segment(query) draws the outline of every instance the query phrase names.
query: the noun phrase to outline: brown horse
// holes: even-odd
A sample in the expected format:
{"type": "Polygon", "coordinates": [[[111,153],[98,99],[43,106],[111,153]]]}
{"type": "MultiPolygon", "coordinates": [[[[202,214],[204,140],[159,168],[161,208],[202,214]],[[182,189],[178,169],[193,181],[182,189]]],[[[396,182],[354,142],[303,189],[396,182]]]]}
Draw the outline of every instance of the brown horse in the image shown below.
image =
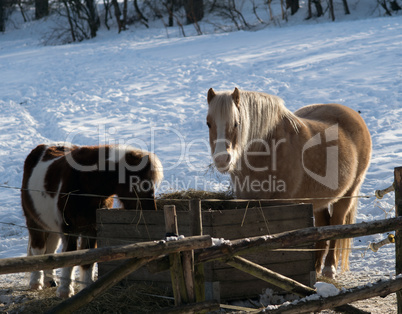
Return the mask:
{"type": "MultiPolygon", "coordinates": [[[[155,209],[154,192],[154,186],[162,180],[163,174],[162,166],[158,158],[154,154],[129,147],[117,146],[87,146],[79,147],[71,145],[40,145],[31,151],[25,161],[21,195],[23,208],[29,233],[28,256],[53,253],[57,250],[61,238],[64,252],[80,249],[96,248],[96,209],[104,207],[109,208],[113,206],[113,200],[110,196],[117,195],[120,201],[126,209],[155,209]]],[[[41,289],[45,286],[56,286],[53,270],[45,270],[45,282],[43,271],[35,271],[31,273],[30,289],[41,289]]],[[[65,298],[74,294],[72,283],[73,278],[72,267],[62,268],[60,284],[57,290],[57,296],[65,298]]],[[[81,282],[84,287],[94,281],[92,265],[81,266],[81,282]]]]}
{"type": "MultiPolygon", "coordinates": [[[[220,172],[230,174],[235,193],[238,198],[251,198],[299,200],[305,198],[312,198],[316,226],[349,224],[354,223],[357,206],[357,196],[369,165],[371,154],[371,139],[367,126],[358,113],[347,107],[337,104],[321,104],[306,106],[293,113],[286,108],[281,98],[263,93],[234,90],[234,92],[215,92],[211,87],[207,96],[209,107],[207,118],[211,151],[215,165],[220,172]]],[[[351,239],[331,241],[322,272],[325,276],[334,277],[342,253],[342,270],[348,270],[349,249],[351,245],[351,239]]],[[[317,243],[316,270],[320,273],[327,243],[317,243]]]]}

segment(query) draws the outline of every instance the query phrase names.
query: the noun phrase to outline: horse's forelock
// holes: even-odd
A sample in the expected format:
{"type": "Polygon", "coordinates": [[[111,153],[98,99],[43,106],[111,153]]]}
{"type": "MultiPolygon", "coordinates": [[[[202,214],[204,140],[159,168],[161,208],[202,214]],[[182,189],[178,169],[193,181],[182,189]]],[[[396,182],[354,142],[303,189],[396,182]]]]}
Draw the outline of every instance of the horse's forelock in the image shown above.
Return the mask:
{"type": "Polygon", "coordinates": [[[232,126],[239,118],[240,113],[238,108],[234,102],[232,96],[232,92],[226,91],[224,92],[216,92],[214,98],[210,101],[209,106],[209,110],[208,112],[210,116],[214,118],[214,119],[217,124],[221,123],[227,123],[232,126]]]}

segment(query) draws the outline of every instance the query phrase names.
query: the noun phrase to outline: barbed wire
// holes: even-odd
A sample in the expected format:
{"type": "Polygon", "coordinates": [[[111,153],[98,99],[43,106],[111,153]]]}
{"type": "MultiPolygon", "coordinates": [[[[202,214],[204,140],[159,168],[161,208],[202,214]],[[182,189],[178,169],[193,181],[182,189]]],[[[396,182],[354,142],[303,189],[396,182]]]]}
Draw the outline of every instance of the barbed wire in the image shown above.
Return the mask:
{"type": "MultiPolygon", "coordinates": [[[[76,191],[70,192],[64,192],[50,191],[35,189],[31,189],[19,187],[10,186],[6,185],[0,185],[0,188],[14,189],[16,190],[38,192],[42,193],[55,194],[59,193],[59,195],[68,196],[94,197],[99,198],[111,198],[119,200],[146,200],[165,201],[169,200],[174,201],[183,201],[187,202],[191,199],[187,198],[186,199],[180,198],[151,198],[129,197],[122,197],[111,195],[106,195],[86,193],[76,193],[76,191]]],[[[200,199],[201,201],[216,202],[220,202],[224,201],[231,202],[242,202],[259,201],[265,202],[282,201],[280,202],[289,201],[298,201],[321,200],[329,200],[352,199],[360,198],[365,199],[369,199],[377,196],[374,194],[369,194],[367,195],[339,196],[315,197],[286,198],[262,199],[238,199],[240,198],[232,199],[203,198],[200,199]]],[[[200,198],[193,198],[198,199],[200,198]]]]}
{"type": "MultiPolygon", "coordinates": [[[[283,202],[290,201],[305,201],[314,200],[333,199],[362,198],[367,199],[375,197],[377,196],[375,194],[369,195],[343,196],[337,197],[327,197],[305,198],[272,199],[224,199],[206,198],[200,199],[201,201],[214,202],[251,202],[255,201],[260,202],[279,201],[283,202]]],[[[102,240],[108,241],[109,240],[117,241],[121,243],[133,243],[133,241],[124,239],[116,238],[94,236],[62,232],[29,227],[8,222],[0,222],[0,224],[31,230],[55,234],[62,236],[68,236],[87,239],[102,240]]],[[[166,198],[166,199],[130,197],[121,197],[115,196],[94,194],[69,192],[70,193],[59,193],[59,195],[68,196],[74,195],[75,196],[87,197],[108,198],[130,200],[144,200],[167,201],[182,201],[187,202],[191,199],[166,198]]],[[[42,193],[55,194],[59,192],[34,189],[30,189],[6,185],[0,185],[0,188],[12,189],[16,190],[38,192],[42,193]]],[[[277,251],[315,251],[319,249],[277,249],[277,251]]],[[[345,248],[352,250],[360,250],[363,248],[345,248]]]]}

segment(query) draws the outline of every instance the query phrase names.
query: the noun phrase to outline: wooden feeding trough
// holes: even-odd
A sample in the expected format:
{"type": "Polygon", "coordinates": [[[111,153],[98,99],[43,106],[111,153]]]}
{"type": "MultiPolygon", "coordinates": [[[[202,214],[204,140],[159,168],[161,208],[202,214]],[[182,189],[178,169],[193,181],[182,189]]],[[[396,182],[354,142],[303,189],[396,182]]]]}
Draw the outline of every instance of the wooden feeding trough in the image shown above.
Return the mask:
{"type": "MultiPolygon", "coordinates": [[[[289,204],[273,205],[266,202],[224,200],[226,201],[202,201],[202,226],[204,235],[209,235],[213,238],[231,240],[273,234],[313,226],[313,212],[311,204],[289,204]]],[[[113,245],[158,240],[165,238],[165,223],[163,210],[158,211],[122,210],[115,209],[111,210],[101,209],[97,212],[98,247],[105,247],[113,245]]],[[[264,288],[271,287],[268,283],[218,261],[214,261],[205,264],[205,280],[206,298],[226,300],[241,299],[257,296],[263,292],[264,288]]],[[[241,255],[255,263],[293,279],[305,285],[312,287],[315,283],[314,252],[306,250],[274,251],[260,251],[241,255]]],[[[189,201],[165,200],[165,204],[176,205],[179,234],[186,236],[198,235],[194,225],[194,212],[189,205],[189,201]]],[[[171,279],[169,271],[153,274],[146,266],[139,270],[127,277],[128,283],[149,283],[155,286],[171,290],[171,279]]],[[[102,276],[120,264],[120,261],[98,263],[98,275],[102,276]]],[[[302,250],[313,246],[303,246],[302,250]]]]}

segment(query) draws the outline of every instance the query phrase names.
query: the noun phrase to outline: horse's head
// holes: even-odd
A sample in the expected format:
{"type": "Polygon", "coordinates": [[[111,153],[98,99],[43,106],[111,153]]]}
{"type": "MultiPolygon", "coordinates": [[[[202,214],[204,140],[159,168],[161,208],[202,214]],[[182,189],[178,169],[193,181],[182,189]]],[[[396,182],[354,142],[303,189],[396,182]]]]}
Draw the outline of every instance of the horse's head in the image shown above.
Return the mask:
{"type": "Polygon", "coordinates": [[[156,186],[162,181],[163,175],[163,170],[161,162],[155,154],[139,150],[128,150],[125,154],[125,159],[120,160],[119,165],[119,171],[120,181],[116,193],[126,209],[156,209],[156,205],[154,199],[156,186]],[[120,164],[124,161],[124,165],[120,164]]]}
{"type": "Polygon", "coordinates": [[[232,171],[238,158],[238,151],[237,147],[239,142],[241,126],[240,116],[240,91],[236,87],[233,93],[227,92],[216,92],[210,87],[207,98],[209,106],[207,118],[207,123],[209,130],[209,136],[211,152],[215,165],[219,171],[223,173],[232,171]]]}

